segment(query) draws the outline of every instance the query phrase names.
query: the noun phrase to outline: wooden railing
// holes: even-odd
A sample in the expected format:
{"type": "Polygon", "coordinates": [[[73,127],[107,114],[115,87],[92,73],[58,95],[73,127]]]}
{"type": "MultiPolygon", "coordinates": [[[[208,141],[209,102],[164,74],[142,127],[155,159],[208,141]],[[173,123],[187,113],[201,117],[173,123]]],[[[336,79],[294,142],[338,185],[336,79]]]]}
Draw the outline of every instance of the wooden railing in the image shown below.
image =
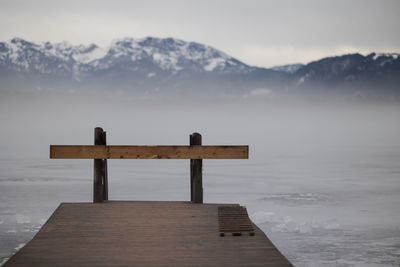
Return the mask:
{"type": "Polygon", "coordinates": [[[93,202],[102,202],[108,200],[108,184],[107,159],[190,159],[190,183],[191,201],[195,203],[203,203],[202,170],[203,159],[248,159],[248,146],[203,146],[201,136],[198,132],[190,135],[190,146],[113,146],[107,145],[106,137],[106,133],[101,127],[96,127],[94,133],[94,145],[50,145],[50,158],[67,159],[94,159],[94,179],[93,202]]]}

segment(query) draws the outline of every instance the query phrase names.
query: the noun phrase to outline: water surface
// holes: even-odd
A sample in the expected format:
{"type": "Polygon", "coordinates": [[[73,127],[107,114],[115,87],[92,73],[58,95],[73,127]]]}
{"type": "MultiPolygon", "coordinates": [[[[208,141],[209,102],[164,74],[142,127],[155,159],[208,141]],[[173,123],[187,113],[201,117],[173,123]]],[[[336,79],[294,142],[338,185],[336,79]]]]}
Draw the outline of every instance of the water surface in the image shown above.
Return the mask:
{"type": "MultiPolygon", "coordinates": [[[[4,261],[30,240],[61,202],[92,201],[92,160],[48,160],[48,144],[93,144],[93,127],[101,126],[106,130],[109,144],[167,144],[188,145],[190,133],[197,131],[203,134],[203,144],[250,144],[250,160],[204,160],[204,201],[214,203],[239,203],[246,206],[252,219],[295,266],[398,266],[400,262],[400,131],[400,106],[392,103],[306,103],[237,100],[188,102],[114,99],[67,96],[21,96],[9,95],[0,99],[0,122],[2,126],[0,148],[0,263],[4,261]]],[[[109,160],[109,195],[112,200],[189,200],[189,160],[109,160]]]]}

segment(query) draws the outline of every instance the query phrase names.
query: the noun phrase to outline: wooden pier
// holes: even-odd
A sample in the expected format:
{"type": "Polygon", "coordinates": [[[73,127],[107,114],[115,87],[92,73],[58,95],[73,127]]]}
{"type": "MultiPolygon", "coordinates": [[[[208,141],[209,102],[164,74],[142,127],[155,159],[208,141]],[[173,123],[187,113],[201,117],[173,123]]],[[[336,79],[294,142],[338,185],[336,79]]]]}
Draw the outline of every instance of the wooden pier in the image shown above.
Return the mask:
{"type": "Polygon", "coordinates": [[[4,267],[20,266],[174,266],[292,266],[258,227],[254,225],[254,236],[244,233],[240,236],[230,235],[221,236],[219,231],[218,212],[219,204],[196,204],[189,202],[111,202],[100,203],[62,203],[34,238],[5,264],[4,267]]]}
{"type": "Polygon", "coordinates": [[[217,158],[248,158],[248,146],[201,146],[201,135],[196,133],[190,136],[190,146],[107,146],[104,131],[100,128],[95,128],[95,146],[50,146],[50,158],[94,158],[94,174],[93,203],[62,203],[32,240],[5,263],[4,267],[17,266],[283,266],[292,266],[259,228],[249,220],[246,208],[236,204],[203,204],[202,169],[203,159],[217,158]],[[152,201],[108,201],[108,184],[107,161],[112,158],[190,159],[190,202],[152,201]]]}

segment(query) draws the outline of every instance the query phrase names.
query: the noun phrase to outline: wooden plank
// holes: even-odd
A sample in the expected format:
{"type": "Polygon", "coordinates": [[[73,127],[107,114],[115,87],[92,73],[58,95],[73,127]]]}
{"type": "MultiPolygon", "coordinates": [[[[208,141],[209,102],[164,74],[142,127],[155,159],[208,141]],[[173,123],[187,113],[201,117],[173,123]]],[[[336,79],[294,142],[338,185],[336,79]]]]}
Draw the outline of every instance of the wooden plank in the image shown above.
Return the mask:
{"type": "MultiPolygon", "coordinates": [[[[203,164],[202,159],[191,159],[190,162],[190,168],[191,190],[191,200],[195,203],[203,203],[203,197],[202,176],[202,169],[203,164]]],[[[198,133],[193,133],[190,137],[190,146],[201,146],[202,142],[202,138],[200,134],[198,133]]]]}
{"type": "Polygon", "coordinates": [[[252,224],[248,216],[247,209],[242,206],[218,206],[219,231],[221,236],[224,236],[226,232],[242,234],[243,231],[251,235],[254,235],[254,229],[252,224]]]}
{"type": "Polygon", "coordinates": [[[42,228],[30,242],[13,256],[5,263],[4,267],[19,266],[50,266],[54,267],[65,266],[265,266],[288,267],[292,265],[279,251],[259,228],[254,225],[255,236],[246,235],[238,236],[227,235],[221,238],[218,229],[218,204],[196,204],[188,202],[145,202],[128,201],[124,202],[80,203],[62,203],[42,228]]]}
{"type": "Polygon", "coordinates": [[[248,159],[248,146],[102,146],[80,145],[50,145],[50,158],[77,159],[248,159]]]}

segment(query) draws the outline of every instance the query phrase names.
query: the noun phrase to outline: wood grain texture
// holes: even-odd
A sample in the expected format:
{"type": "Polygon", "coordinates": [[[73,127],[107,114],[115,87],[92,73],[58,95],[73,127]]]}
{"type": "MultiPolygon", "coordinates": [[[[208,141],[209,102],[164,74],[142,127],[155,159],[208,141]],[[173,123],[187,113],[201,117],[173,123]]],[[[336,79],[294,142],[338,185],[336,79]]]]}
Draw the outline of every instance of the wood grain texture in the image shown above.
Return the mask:
{"type": "Polygon", "coordinates": [[[74,145],[50,145],[50,158],[75,159],[248,159],[248,146],[110,146],[74,145]]]}
{"type": "Polygon", "coordinates": [[[248,216],[247,210],[245,207],[237,205],[239,206],[219,206],[218,209],[219,229],[221,237],[225,232],[240,233],[244,232],[250,234],[254,234],[254,229],[251,221],[248,216]]]}
{"type": "MultiPolygon", "coordinates": [[[[103,159],[103,168],[104,178],[103,183],[104,181],[103,190],[103,196],[104,200],[108,200],[108,168],[107,159],[103,159]]],[[[104,130],[103,134],[102,139],[104,145],[107,145],[107,140],[106,133],[104,130]]]]}
{"type": "MultiPolygon", "coordinates": [[[[191,159],[190,162],[190,173],[191,195],[191,200],[195,203],[203,203],[203,193],[202,178],[203,160],[201,159],[191,159]]],[[[198,133],[193,133],[190,137],[190,146],[201,146],[202,142],[202,138],[200,134],[198,133]]]]}
{"type": "MultiPolygon", "coordinates": [[[[106,178],[107,160],[105,159],[94,159],[94,175],[93,198],[93,202],[101,202],[108,199],[105,196],[109,194],[106,191],[106,184],[107,176],[106,178]]],[[[106,135],[105,137],[106,132],[104,132],[102,128],[96,127],[94,130],[94,146],[102,145],[100,146],[106,145],[106,135]]]]}
{"type": "Polygon", "coordinates": [[[255,235],[228,236],[220,237],[218,227],[218,204],[196,204],[188,202],[105,202],[101,203],[62,203],[42,228],[30,242],[13,256],[5,263],[4,267],[19,266],[172,266],[276,266],[283,267],[292,265],[278,250],[258,227],[254,225],[255,235]]]}

